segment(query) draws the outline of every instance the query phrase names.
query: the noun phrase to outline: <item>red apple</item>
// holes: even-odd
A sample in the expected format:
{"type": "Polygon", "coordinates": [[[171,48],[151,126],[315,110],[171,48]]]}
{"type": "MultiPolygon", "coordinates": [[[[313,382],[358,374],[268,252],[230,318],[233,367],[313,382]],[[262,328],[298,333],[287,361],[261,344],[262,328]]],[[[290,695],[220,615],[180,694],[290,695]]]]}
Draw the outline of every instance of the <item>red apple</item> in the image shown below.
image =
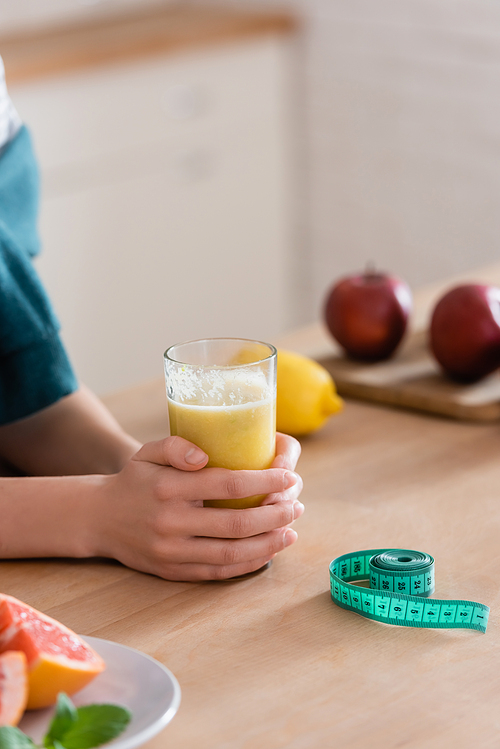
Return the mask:
{"type": "Polygon", "coordinates": [[[455,287],[448,292],[439,300],[432,313],[430,329],[430,345],[432,353],[445,372],[453,379],[462,382],[474,382],[493,372],[500,367],[500,289],[493,286],[477,284],[468,284],[455,287]]]}
{"type": "Polygon", "coordinates": [[[385,273],[368,270],[367,271],[341,279],[331,289],[328,294],[324,311],[324,319],[331,334],[349,355],[357,360],[376,361],[388,358],[395,350],[404,336],[412,304],[412,297],[409,287],[403,280],[385,273]]]}

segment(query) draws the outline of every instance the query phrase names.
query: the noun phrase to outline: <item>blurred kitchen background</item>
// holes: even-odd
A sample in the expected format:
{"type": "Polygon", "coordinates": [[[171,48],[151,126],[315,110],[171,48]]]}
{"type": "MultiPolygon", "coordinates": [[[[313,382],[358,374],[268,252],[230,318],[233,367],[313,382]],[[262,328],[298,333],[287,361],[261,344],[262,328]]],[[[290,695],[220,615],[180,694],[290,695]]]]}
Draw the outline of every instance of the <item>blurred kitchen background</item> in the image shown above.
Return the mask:
{"type": "Polygon", "coordinates": [[[80,377],[101,395],[161,376],[163,350],[170,344],[195,337],[236,335],[272,341],[287,330],[320,319],[326,290],[340,275],[364,268],[367,262],[402,276],[414,288],[499,259],[500,239],[500,5],[492,0],[297,0],[288,2],[227,0],[225,4],[202,0],[0,0],[0,54],[4,59],[8,89],[18,111],[31,129],[42,169],[43,189],[40,227],[45,250],[37,263],[63,325],[63,335],[80,377]]]}

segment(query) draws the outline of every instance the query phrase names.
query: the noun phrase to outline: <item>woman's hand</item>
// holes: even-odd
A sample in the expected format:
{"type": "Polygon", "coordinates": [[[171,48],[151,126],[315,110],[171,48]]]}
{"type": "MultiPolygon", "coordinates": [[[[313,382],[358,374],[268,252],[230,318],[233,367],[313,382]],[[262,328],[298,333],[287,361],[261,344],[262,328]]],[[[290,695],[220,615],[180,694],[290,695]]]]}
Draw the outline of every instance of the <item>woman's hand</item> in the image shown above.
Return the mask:
{"type": "Polygon", "coordinates": [[[300,452],[300,445],[293,437],[277,434],[277,455],[270,470],[232,471],[220,468],[205,468],[209,457],[194,445],[179,437],[171,437],[144,445],[118,474],[101,477],[91,508],[87,531],[92,554],[112,557],[133,568],[172,580],[221,580],[255,571],[296,540],[298,535],[289,527],[303,512],[304,506],[297,500],[302,488],[302,480],[294,471],[300,452]],[[257,494],[267,494],[262,506],[245,509],[232,509],[203,507],[203,499],[230,499],[248,497],[257,494]]]}

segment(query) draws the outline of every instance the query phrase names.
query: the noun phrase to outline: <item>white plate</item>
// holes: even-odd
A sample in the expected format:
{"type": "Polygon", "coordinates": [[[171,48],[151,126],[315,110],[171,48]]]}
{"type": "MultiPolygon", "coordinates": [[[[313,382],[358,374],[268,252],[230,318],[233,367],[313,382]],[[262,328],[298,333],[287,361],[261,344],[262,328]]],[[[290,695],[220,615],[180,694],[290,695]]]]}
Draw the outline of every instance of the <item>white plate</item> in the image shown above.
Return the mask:
{"type": "MultiPolygon", "coordinates": [[[[126,730],[116,739],[105,746],[111,746],[115,749],[133,749],[140,746],[153,737],[169,723],[176,713],[180,703],[181,691],[177,680],[169,670],[155,659],[139,651],[120,644],[94,637],[82,637],[106,661],[106,669],[86,687],[71,698],[77,706],[94,703],[114,703],[128,708],[132,714],[132,719],[126,730]]],[[[26,733],[38,744],[47,731],[54,709],[45,709],[26,712],[19,726],[26,733]]]]}

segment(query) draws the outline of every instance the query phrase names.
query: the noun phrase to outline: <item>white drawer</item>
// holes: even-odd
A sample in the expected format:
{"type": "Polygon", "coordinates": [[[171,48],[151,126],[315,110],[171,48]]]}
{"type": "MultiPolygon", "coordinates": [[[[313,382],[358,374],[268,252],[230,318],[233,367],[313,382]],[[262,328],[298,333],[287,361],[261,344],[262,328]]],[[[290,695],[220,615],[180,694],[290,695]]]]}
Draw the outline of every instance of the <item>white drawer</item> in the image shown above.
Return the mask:
{"type": "Polygon", "coordinates": [[[112,66],[11,87],[10,94],[22,118],[32,129],[40,162],[45,169],[99,158],[107,154],[123,152],[185,132],[200,132],[218,122],[228,122],[258,115],[259,111],[273,106],[285,41],[280,36],[200,51],[112,66]]]}
{"type": "Polygon", "coordinates": [[[270,105],[262,104],[257,112],[253,112],[237,119],[211,118],[196,127],[177,130],[164,136],[161,140],[144,141],[126,150],[109,150],[96,157],[49,166],[42,164],[42,182],[44,199],[48,199],[102,186],[114,184],[162,172],[170,174],[173,183],[189,183],[217,179],[224,173],[238,149],[246,154],[251,142],[251,152],[248,157],[257,161],[267,157],[271,166],[273,156],[289,149],[289,145],[284,137],[289,117],[283,106],[283,97],[275,96],[270,105]],[[253,134],[253,138],[249,141],[248,134],[253,134]]]}

